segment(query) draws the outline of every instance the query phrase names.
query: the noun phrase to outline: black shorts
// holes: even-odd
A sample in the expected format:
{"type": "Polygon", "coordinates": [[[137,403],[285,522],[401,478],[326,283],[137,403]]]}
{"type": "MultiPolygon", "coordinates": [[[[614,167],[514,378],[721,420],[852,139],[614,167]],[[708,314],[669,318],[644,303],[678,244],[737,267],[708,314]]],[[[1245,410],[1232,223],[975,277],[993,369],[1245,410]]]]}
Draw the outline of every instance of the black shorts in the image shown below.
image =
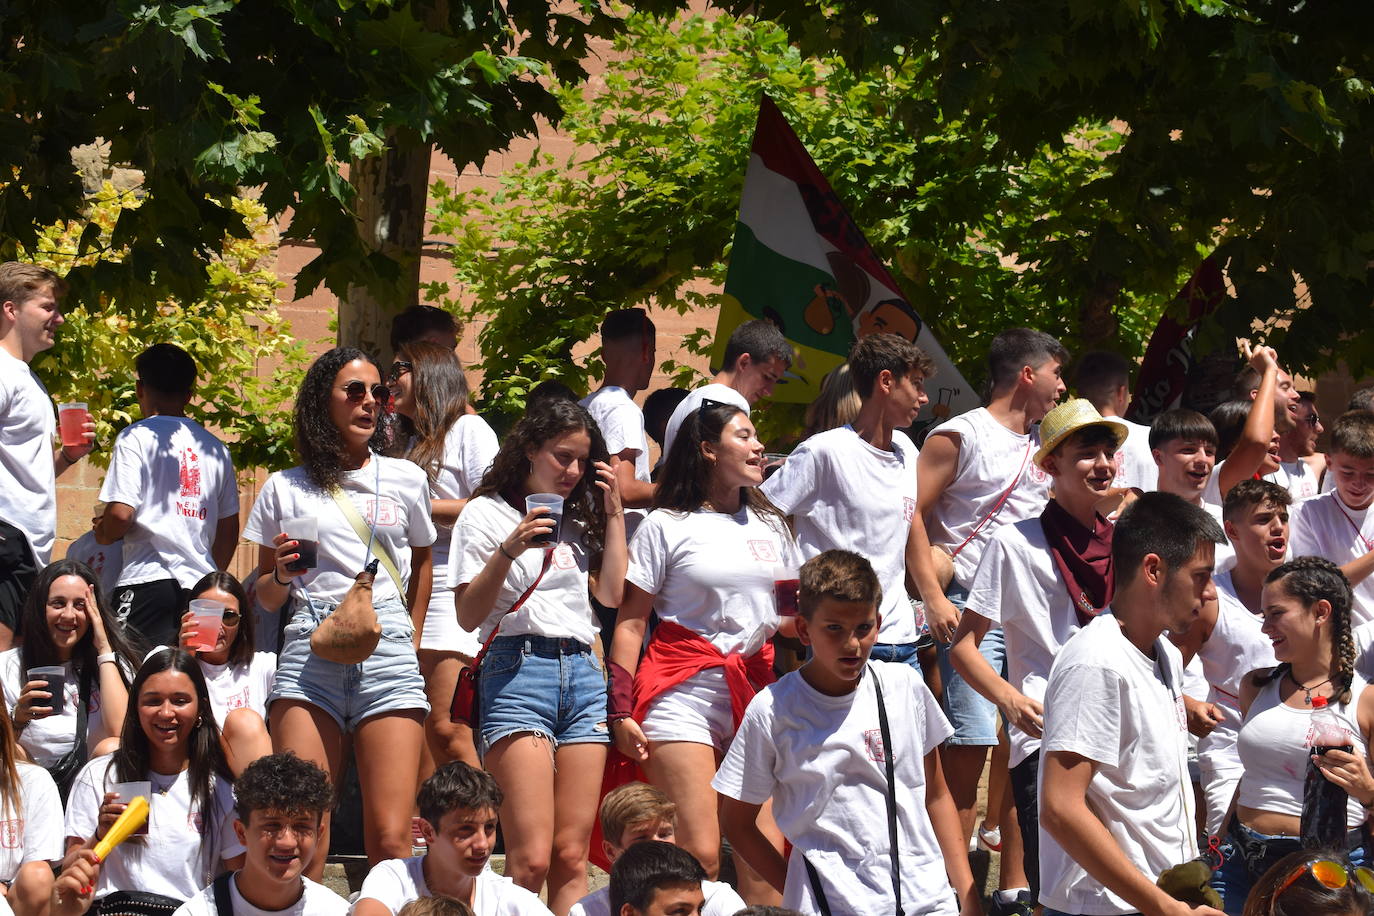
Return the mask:
{"type": "Polygon", "coordinates": [[[183,589],[174,578],[134,584],[117,586],[114,590],[114,612],[123,629],[125,637],[136,647],[146,650],[159,645],[177,645],[180,628],[180,623],[189,595],[189,589],[183,589]]]}
{"type": "Polygon", "coordinates": [[[9,628],[17,638],[19,634],[23,603],[37,575],[37,563],[24,531],[0,519],[0,623],[9,628]]]}

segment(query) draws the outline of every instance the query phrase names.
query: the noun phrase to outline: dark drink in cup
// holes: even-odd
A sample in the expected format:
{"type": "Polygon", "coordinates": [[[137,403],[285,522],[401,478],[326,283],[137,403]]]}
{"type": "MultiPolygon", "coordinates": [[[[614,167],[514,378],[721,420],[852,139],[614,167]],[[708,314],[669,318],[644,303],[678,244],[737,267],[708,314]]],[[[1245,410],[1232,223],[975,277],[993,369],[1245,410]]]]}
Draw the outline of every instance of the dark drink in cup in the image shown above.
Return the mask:
{"type": "Polygon", "coordinates": [[[43,681],[47,685],[42,689],[50,694],[50,698],[43,700],[40,705],[36,703],[35,707],[51,709],[54,714],[58,714],[63,711],[65,698],[65,669],[60,666],[47,666],[28,670],[27,675],[29,681],[43,681]]]}
{"type": "Polygon", "coordinates": [[[299,539],[296,550],[299,555],[298,559],[289,562],[286,567],[289,571],[303,571],[316,568],[318,561],[318,541],[299,539]]]}
{"type": "Polygon", "coordinates": [[[539,518],[550,518],[554,523],[551,532],[540,534],[531,539],[531,543],[545,545],[556,543],[559,539],[564,503],[564,499],[556,494],[544,493],[535,493],[526,497],[526,509],[527,513],[542,507],[548,511],[540,514],[539,518]]]}
{"type": "Polygon", "coordinates": [[[287,571],[300,572],[316,568],[318,561],[318,520],[313,517],[298,517],[283,520],[281,524],[282,532],[290,539],[297,542],[295,552],[299,555],[297,559],[289,561],[286,565],[287,571]]]}
{"type": "Polygon", "coordinates": [[[774,590],[777,612],[779,616],[796,616],[799,611],[799,578],[774,579],[774,590]]]}
{"type": "Polygon", "coordinates": [[[542,516],[545,518],[551,518],[554,523],[553,529],[548,533],[539,535],[533,538],[532,542],[538,544],[551,544],[556,543],[559,539],[559,534],[561,523],[562,513],[556,514],[549,514],[542,516]]]}

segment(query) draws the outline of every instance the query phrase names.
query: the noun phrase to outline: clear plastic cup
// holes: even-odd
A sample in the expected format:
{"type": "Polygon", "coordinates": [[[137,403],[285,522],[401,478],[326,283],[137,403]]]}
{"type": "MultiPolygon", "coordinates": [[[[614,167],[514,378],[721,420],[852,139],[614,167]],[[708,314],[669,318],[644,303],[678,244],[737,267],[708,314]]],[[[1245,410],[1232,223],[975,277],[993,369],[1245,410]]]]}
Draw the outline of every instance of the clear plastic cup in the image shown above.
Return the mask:
{"type": "Polygon", "coordinates": [[[44,690],[51,695],[50,699],[45,700],[42,705],[35,708],[49,708],[54,715],[63,712],[65,703],[65,691],[66,671],[63,666],[42,666],[29,669],[26,673],[28,681],[43,681],[47,683],[44,690]]]}
{"type": "Polygon", "coordinates": [[[288,538],[299,542],[298,548],[299,558],[287,564],[287,569],[291,571],[303,571],[316,568],[318,561],[318,519],[314,517],[297,517],[282,520],[281,524],[282,530],[288,538]]]}
{"type": "Polygon", "coordinates": [[[78,447],[86,443],[84,426],[88,416],[86,402],[60,403],[58,408],[61,444],[65,447],[78,447]]]}
{"type": "Polygon", "coordinates": [[[773,584],[776,610],[779,616],[785,617],[798,615],[799,609],[799,568],[795,566],[778,565],[773,568],[773,584]]]}
{"type": "Polygon", "coordinates": [[[196,634],[189,639],[189,646],[211,652],[216,648],[222,629],[222,618],[226,607],[223,603],[207,599],[195,599],[189,602],[189,609],[197,629],[196,634]]]}
{"type": "Polygon", "coordinates": [[[553,518],[554,526],[551,533],[539,535],[531,541],[536,544],[553,544],[560,540],[561,521],[563,514],[564,498],[555,494],[547,493],[537,493],[526,496],[526,509],[527,513],[538,507],[543,507],[550,510],[545,517],[553,518]]]}
{"type": "MultiPolygon", "coordinates": [[[[152,784],[148,781],[135,781],[131,782],[117,783],[111,787],[110,791],[118,796],[118,800],[121,804],[128,805],[133,799],[142,796],[151,807],[152,799],[152,784]]],[[[146,822],[132,835],[137,836],[148,835],[148,823],[146,822]]]]}

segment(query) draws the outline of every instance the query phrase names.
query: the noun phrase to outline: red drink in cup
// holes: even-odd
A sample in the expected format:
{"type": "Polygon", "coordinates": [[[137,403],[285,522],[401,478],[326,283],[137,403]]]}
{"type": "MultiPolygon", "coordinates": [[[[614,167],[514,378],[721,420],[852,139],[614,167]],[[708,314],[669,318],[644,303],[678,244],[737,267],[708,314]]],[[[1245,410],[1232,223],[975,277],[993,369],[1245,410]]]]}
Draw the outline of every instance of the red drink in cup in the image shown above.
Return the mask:
{"type": "Polygon", "coordinates": [[[221,634],[223,613],[226,605],[216,601],[205,599],[194,599],[188,605],[197,629],[196,633],[189,641],[189,647],[206,651],[213,651],[216,647],[221,634]]]}
{"type": "Polygon", "coordinates": [[[799,568],[779,566],[773,569],[773,581],[776,610],[779,616],[796,616],[799,612],[799,568]]]}
{"type": "Polygon", "coordinates": [[[84,427],[88,419],[87,405],[84,401],[59,404],[59,416],[60,436],[62,447],[78,447],[86,444],[85,431],[84,427]]]}

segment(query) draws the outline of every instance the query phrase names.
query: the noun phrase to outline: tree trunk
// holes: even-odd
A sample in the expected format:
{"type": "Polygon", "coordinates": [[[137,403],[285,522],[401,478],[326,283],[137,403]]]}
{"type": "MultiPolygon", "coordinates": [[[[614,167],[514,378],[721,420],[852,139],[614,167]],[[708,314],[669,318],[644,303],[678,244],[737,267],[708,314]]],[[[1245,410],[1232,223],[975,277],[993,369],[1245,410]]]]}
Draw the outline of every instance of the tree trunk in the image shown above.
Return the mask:
{"type": "Polygon", "coordinates": [[[357,210],[360,235],[373,251],[386,255],[399,263],[400,274],[395,284],[379,290],[350,285],[347,296],[338,303],[338,344],[362,348],[386,364],[392,356],[389,341],[391,319],[395,313],[417,302],[422,242],[424,233],[431,147],[407,131],[392,131],[388,137],[388,148],[383,154],[352,163],[350,178],[357,191],[357,210]]]}

